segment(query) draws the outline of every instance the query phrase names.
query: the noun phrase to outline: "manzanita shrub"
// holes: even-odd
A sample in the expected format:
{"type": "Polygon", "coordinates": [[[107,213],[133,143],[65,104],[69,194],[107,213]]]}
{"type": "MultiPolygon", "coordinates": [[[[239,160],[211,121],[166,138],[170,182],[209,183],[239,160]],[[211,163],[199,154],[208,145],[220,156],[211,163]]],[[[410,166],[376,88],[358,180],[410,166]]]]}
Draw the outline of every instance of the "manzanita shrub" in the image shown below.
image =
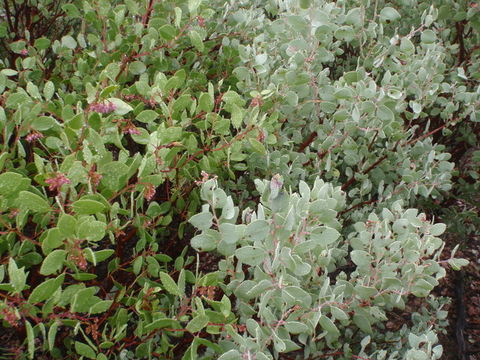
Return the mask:
{"type": "Polygon", "coordinates": [[[473,3],[460,5],[450,0],[405,0],[389,4],[379,0],[268,0],[205,1],[105,0],[94,1],[6,0],[0,6],[0,151],[0,318],[14,348],[2,343],[2,350],[19,359],[282,359],[326,358],[337,359],[439,359],[443,351],[436,334],[445,327],[444,299],[429,295],[450,266],[457,270],[467,262],[442,253],[444,225],[418,206],[443,198],[452,187],[453,162],[437,138],[468,129],[479,120],[478,51],[479,9],[473,3]],[[412,311],[411,320],[402,326],[392,326],[391,319],[399,311],[412,311]]]}

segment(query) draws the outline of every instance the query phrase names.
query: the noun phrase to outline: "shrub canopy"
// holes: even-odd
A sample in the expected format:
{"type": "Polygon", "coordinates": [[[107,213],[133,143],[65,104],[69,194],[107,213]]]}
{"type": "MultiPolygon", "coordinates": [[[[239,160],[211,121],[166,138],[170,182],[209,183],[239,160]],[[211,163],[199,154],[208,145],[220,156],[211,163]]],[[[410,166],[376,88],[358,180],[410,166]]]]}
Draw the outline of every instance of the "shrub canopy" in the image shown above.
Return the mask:
{"type": "Polygon", "coordinates": [[[423,204],[444,200],[452,186],[455,165],[439,137],[475,141],[472,131],[480,120],[478,51],[480,20],[477,4],[447,0],[404,0],[393,3],[365,0],[108,1],[6,0],[0,7],[0,150],[0,316],[13,339],[21,344],[18,358],[113,359],[302,359],[316,356],[339,359],[439,359],[442,353],[436,334],[445,324],[444,299],[428,296],[445,274],[444,264],[459,270],[466,260],[441,255],[445,228],[423,204]],[[411,297],[423,298],[424,310],[414,309],[409,325],[392,326],[391,315],[412,306],[411,297]]]}

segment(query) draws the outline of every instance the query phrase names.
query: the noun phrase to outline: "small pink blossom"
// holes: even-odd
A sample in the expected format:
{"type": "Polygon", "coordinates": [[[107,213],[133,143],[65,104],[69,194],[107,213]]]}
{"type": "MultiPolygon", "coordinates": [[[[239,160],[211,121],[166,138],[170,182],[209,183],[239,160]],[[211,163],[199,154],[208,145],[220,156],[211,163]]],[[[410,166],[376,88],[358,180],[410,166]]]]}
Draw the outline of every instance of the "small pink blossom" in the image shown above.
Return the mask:
{"type": "Polygon", "coordinates": [[[125,134],[136,135],[140,135],[141,133],[139,129],[132,124],[128,124],[123,130],[124,135],[125,134]]]}
{"type": "MultiPolygon", "coordinates": [[[[18,325],[18,319],[13,306],[11,308],[10,306],[3,308],[0,312],[0,318],[3,318],[9,325],[13,327],[17,327],[18,325]]],[[[8,302],[7,301],[7,306],[8,306],[8,302]]]]}
{"type": "Polygon", "coordinates": [[[46,183],[49,184],[49,190],[53,191],[55,190],[59,191],[62,185],[69,184],[72,182],[62,173],[57,173],[56,177],[50,178],[45,180],[46,183]]]}
{"type": "Polygon", "coordinates": [[[150,201],[154,196],[156,192],[155,186],[154,185],[149,183],[145,185],[144,196],[144,198],[148,201],[150,201]]]}
{"type": "Polygon", "coordinates": [[[91,179],[94,186],[98,186],[103,176],[100,174],[94,172],[90,175],[90,179],[91,179]]]}
{"type": "Polygon", "coordinates": [[[14,208],[14,209],[11,210],[8,216],[11,219],[15,218],[20,212],[19,209],[14,208]]]}
{"type": "Polygon", "coordinates": [[[206,172],[202,170],[201,173],[202,179],[200,180],[195,181],[196,186],[197,185],[201,185],[208,181],[210,179],[215,179],[218,177],[215,175],[211,175],[206,172]]]}
{"type": "Polygon", "coordinates": [[[75,240],[70,249],[68,259],[77,265],[80,270],[84,271],[86,270],[88,266],[87,261],[82,250],[81,246],[82,240],[76,239],[78,240],[75,240]]]}
{"type": "Polygon", "coordinates": [[[106,102],[108,103],[94,103],[90,105],[89,109],[92,111],[103,114],[110,113],[116,110],[116,108],[117,108],[115,104],[111,102],[106,102]]]}
{"type": "Polygon", "coordinates": [[[262,106],[263,102],[263,99],[261,95],[258,95],[251,100],[250,107],[262,106]]]}
{"type": "Polygon", "coordinates": [[[28,50],[26,49],[22,49],[20,52],[20,54],[24,56],[28,55],[28,50]]]}
{"type": "Polygon", "coordinates": [[[205,28],[205,19],[203,17],[199,16],[197,17],[198,25],[203,28],[204,26],[205,28]]]}
{"type": "Polygon", "coordinates": [[[44,137],[45,136],[41,133],[37,131],[33,131],[25,137],[26,141],[31,142],[33,142],[44,137]]]}

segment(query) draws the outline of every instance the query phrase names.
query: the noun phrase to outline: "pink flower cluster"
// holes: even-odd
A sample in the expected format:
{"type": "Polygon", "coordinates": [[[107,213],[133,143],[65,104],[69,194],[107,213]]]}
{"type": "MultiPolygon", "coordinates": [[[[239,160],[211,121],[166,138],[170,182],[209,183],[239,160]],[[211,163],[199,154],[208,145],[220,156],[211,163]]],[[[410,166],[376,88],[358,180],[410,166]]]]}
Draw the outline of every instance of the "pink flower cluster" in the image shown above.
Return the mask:
{"type": "Polygon", "coordinates": [[[125,134],[136,135],[140,135],[141,133],[139,129],[132,124],[129,124],[123,128],[123,133],[125,134]]]}
{"type": "Polygon", "coordinates": [[[80,245],[83,240],[78,240],[78,239],[73,242],[72,246],[69,250],[69,254],[68,259],[76,264],[82,271],[86,270],[88,266],[87,261],[83,253],[82,249],[80,245]]]}
{"type": "Polygon", "coordinates": [[[155,196],[156,190],[155,186],[153,184],[147,183],[149,184],[145,184],[144,197],[147,201],[151,201],[154,196],[155,196]]]}
{"type": "MultiPolygon", "coordinates": [[[[0,311],[1,318],[7,322],[10,326],[17,327],[18,325],[18,319],[16,314],[14,310],[15,306],[9,307],[11,306],[4,308],[0,311]]],[[[7,302],[7,307],[9,304],[9,302],[7,302]]]]}
{"type": "Polygon", "coordinates": [[[57,173],[55,177],[51,178],[45,180],[46,183],[49,184],[49,190],[53,191],[55,190],[59,191],[62,185],[66,184],[70,184],[72,182],[62,173],[57,173]]]}
{"type": "Polygon", "coordinates": [[[31,142],[35,141],[44,137],[44,135],[39,132],[35,131],[32,132],[25,137],[26,141],[31,142]]]}
{"type": "Polygon", "coordinates": [[[115,104],[110,102],[106,102],[108,103],[94,103],[90,105],[89,109],[92,111],[103,114],[110,113],[116,110],[116,108],[117,108],[115,104]]]}

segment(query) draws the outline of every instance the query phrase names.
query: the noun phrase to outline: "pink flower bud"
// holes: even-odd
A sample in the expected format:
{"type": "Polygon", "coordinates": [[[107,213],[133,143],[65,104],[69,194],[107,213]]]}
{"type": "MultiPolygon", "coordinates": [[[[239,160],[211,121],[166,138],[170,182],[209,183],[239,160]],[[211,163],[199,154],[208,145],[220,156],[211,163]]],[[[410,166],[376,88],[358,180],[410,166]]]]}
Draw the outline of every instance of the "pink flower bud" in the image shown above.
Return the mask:
{"type": "Polygon", "coordinates": [[[44,137],[44,135],[39,132],[35,131],[33,131],[25,137],[26,141],[31,142],[35,141],[44,137]]]}
{"type": "Polygon", "coordinates": [[[45,180],[46,183],[49,184],[49,190],[53,191],[55,190],[59,191],[62,185],[69,184],[72,182],[62,173],[57,173],[56,177],[50,178],[45,180]]]}

